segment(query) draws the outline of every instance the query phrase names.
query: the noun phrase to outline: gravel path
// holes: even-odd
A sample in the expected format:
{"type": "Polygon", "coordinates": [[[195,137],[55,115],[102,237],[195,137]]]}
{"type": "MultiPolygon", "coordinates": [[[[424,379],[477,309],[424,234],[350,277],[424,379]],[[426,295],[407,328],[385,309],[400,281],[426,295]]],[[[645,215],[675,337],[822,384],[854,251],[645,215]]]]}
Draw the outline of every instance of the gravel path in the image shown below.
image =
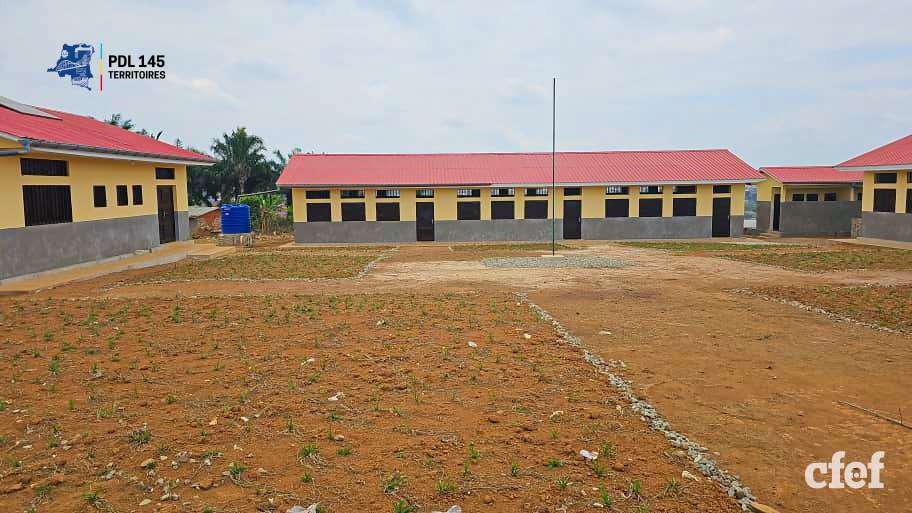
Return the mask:
{"type": "Polygon", "coordinates": [[[543,257],[520,257],[488,258],[483,260],[484,265],[489,268],[588,268],[592,269],[605,268],[620,268],[630,266],[629,262],[601,256],[582,256],[565,256],[549,258],[543,257]]]}

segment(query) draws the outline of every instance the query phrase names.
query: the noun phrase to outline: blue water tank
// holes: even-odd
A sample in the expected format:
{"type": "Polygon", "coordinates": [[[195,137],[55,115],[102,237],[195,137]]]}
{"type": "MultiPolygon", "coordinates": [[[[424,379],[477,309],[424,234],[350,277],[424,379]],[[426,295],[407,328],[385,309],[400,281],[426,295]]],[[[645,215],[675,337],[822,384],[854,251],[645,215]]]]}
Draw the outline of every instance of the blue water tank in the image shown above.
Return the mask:
{"type": "Polygon", "coordinates": [[[223,234],[243,234],[251,232],[250,215],[250,209],[248,205],[242,204],[226,204],[221,207],[221,230],[223,234]]]}

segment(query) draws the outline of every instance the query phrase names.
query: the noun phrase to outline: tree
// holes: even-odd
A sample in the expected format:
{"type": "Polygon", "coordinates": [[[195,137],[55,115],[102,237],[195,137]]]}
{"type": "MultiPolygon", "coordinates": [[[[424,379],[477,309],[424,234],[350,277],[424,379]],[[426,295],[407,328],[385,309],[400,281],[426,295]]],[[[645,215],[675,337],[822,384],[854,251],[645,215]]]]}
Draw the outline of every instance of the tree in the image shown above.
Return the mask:
{"type": "Polygon", "coordinates": [[[126,130],[134,131],[139,134],[158,140],[159,140],[163,132],[159,130],[156,134],[144,128],[139,130],[134,130],[135,125],[132,119],[125,119],[121,113],[114,113],[109,118],[104,120],[108,124],[119,127],[126,130]]]}
{"type": "Polygon", "coordinates": [[[267,150],[263,141],[260,137],[247,133],[246,128],[238,127],[230,134],[224,133],[220,139],[215,139],[211,147],[214,154],[224,165],[222,172],[226,174],[226,178],[237,184],[237,194],[244,194],[247,189],[247,183],[254,171],[263,170],[268,166],[266,155],[267,150]]]}
{"type": "Polygon", "coordinates": [[[110,118],[106,119],[105,122],[112,125],[122,128],[126,130],[132,130],[135,126],[131,119],[124,119],[121,113],[115,113],[110,116],[110,118]]]}

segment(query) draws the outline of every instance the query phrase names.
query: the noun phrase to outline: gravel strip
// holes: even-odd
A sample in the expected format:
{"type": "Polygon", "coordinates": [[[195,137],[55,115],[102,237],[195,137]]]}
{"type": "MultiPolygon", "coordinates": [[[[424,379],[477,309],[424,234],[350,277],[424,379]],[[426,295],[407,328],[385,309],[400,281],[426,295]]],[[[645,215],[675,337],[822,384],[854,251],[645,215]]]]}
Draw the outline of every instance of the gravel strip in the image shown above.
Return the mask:
{"type": "Polygon", "coordinates": [[[695,465],[704,475],[717,482],[726,490],[729,496],[735,498],[744,511],[749,511],[751,503],[756,500],[750,489],[741,483],[739,476],[733,475],[724,470],[708,455],[709,449],[689,440],[687,436],[671,429],[669,422],[662,417],[651,404],[639,398],[634,394],[630,382],[614,374],[611,370],[626,367],[623,361],[610,360],[606,361],[584,348],[582,340],[574,335],[547,311],[531,301],[525,293],[515,293],[521,302],[525,303],[542,319],[552,324],[565,343],[582,351],[584,360],[607,376],[611,385],[620,391],[631,404],[631,409],[640,415],[642,420],[648,423],[652,429],[661,433],[668,439],[672,446],[685,450],[695,465]]]}
{"type": "Polygon", "coordinates": [[[585,268],[590,269],[613,268],[621,268],[632,265],[628,262],[601,256],[561,256],[559,257],[518,257],[488,258],[483,260],[484,265],[489,268],[585,268]]]}

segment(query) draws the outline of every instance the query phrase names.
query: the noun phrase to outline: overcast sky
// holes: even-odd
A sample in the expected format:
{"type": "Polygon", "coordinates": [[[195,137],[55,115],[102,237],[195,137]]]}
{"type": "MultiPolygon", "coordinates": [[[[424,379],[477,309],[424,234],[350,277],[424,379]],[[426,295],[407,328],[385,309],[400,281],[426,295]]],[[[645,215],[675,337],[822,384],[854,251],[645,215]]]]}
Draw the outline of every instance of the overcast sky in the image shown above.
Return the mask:
{"type": "Polygon", "coordinates": [[[223,132],[244,125],[274,148],[343,152],[551,151],[551,76],[558,79],[558,149],[566,150],[728,148],[753,165],[835,163],[912,132],[912,1],[684,1],[420,2],[227,1],[202,7],[193,1],[81,1],[74,3],[29,1],[8,4],[4,13],[4,44],[0,46],[0,94],[28,103],[101,118],[118,111],[171,142],[178,137],[204,150],[223,132]],[[104,92],[82,90],[44,70],[54,65],[63,43],[104,43],[105,53],[165,54],[167,81],[106,80],[104,92]]]}

